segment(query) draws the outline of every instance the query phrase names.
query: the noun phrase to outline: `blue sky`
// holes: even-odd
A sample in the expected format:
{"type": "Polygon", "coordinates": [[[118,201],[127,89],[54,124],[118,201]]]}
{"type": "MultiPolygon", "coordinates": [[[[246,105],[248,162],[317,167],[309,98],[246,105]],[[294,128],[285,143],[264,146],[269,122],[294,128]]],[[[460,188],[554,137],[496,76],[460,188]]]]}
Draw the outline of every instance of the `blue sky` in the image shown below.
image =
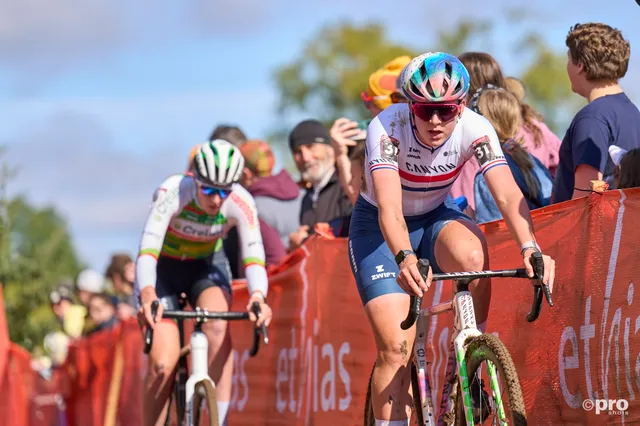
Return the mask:
{"type": "MultiPolygon", "coordinates": [[[[11,193],[26,193],[30,201],[39,205],[54,204],[68,221],[80,256],[86,263],[102,272],[112,251],[123,250],[135,254],[153,189],[168,175],[183,170],[189,148],[205,139],[217,123],[237,123],[251,137],[263,137],[283,119],[275,115],[277,96],[272,79],[273,69],[295,59],[305,42],[313,38],[322,26],[347,20],[357,23],[376,20],[385,24],[391,39],[414,48],[433,47],[439,31],[449,29],[459,18],[492,18],[497,24],[493,37],[477,41],[473,47],[486,49],[498,59],[507,75],[517,75],[525,62],[514,51],[514,42],[528,29],[537,28],[553,48],[564,53],[564,38],[570,26],[578,22],[601,21],[619,28],[632,45],[631,69],[622,84],[636,102],[640,102],[640,9],[634,0],[615,0],[607,3],[572,0],[560,2],[547,0],[535,2],[488,0],[480,3],[467,0],[443,3],[434,18],[436,1],[407,0],[403,2],[315,0],[300,2],[289,0],[191,0],[187,2],[153,1],[95,0],[82,2],[82,10],[74,0],[0,0],[0,144],[9,148],[6,158],[20,173],[10,184],[11,193]],[[511,8],[534,7],[532,20],[516,25],[504,18],[511,8]]],[[[312,114],[298,113],[285,117],[289,125],[312,114]]],[[[286,151],[277,151],[279,165],[290,155],[286,151]]]]}

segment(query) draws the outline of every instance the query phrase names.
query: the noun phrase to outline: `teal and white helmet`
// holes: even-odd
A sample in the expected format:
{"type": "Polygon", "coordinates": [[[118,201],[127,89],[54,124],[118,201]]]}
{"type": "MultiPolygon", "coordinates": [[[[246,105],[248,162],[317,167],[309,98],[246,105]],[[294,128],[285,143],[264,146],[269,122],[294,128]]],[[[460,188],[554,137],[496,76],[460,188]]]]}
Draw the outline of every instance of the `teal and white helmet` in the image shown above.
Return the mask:
{"type": "Polygon", "coordinates": [[[205,186],[212,186],[226,188],[239,181],[244,167],[245,161],[243,156],[240,150],[232,144],[222,139],[218,139],[202,144],[196,151],[193,162],[193,170],[196,181],[205,186]]]}

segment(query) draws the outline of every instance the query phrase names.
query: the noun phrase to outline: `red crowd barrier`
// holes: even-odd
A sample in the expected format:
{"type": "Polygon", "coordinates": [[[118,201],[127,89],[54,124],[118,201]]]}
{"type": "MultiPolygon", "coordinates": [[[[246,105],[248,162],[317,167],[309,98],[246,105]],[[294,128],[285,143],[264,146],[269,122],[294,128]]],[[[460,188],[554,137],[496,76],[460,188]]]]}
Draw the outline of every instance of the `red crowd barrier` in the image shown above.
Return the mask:
{"type": "MultiPolygon", "coordinates": [[[[634,282],[640,271],[638,256],[640,237],[634,222],[640,218],[640,189],[609,192],[540,209],[533,213],[537,237],[544,251],[557,259],[557,275],[553,309],[545,305],[539,319],[533,325],[524,320],[531,303],[532,291],[528,281],[503,279],[494,285],[487,331],[496,333],[508,347],[517,366],[531,425],[570,425],[635,424],[640,418],[640,341],[640,313],[637,307],[634,282]],[[625,414],[602,412],[582,407],[585,399],[614,401],[611,409],[626,405],[625,414]]],[[[229,424],[300,425],[313,424],[362,425],[362,412],[368,377],[375,355],[371,334],[348,264],[348,249],[344,239],[313,238],[271,274],[269,300],[275,315],[270,330],[270,345],[261,347],[258,358],[248,357],[252,328],[247,322],[232,323],[235,368],[229,424]]],[[[28,356],[0,339],[0,417],[21,425],[27,417],[33,425],[56,425],[55,420],[34,422],[34,400],[42,390],[64,395],[68,425],[103,425],[107,420],[119,425],[140,424],[141,407],[140,388],[146,365],[141,346],[141,335],[134,321],[75,343],[52,388],[34,386],[43,379],[29,372],[28,356]]],[[[439,392],[442,384],[453,318],[445,315],[433,319],[428,342],[432,387],[439,392]]],[[[502,221],[482,226],[490,247],[491,267],[495,269],[520,267],[519,251],[502,221]]],[[[451,296],[451,282],[437,282],[424,297],[424,305],[445,300],[451,296]]],[[[243,281],[235,282],[233,310],[244,309],[247,299],[243,281]]],[[[40,417],[57,415],[57,410],[44,410],[41,403],[40,417]]]]}

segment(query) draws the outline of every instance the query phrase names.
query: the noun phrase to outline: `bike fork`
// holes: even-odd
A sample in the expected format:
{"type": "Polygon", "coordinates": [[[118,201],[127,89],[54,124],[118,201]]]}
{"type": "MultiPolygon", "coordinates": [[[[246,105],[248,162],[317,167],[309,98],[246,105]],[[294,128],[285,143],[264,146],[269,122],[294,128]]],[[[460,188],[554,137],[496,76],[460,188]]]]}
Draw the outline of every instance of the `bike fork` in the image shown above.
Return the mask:
{"type": "Polygon", "coordinates": [[[455,337],[455,330],[448,352],[447,365],[444,376],[443,391],[441,397],[439,414],[438,415],[438,426],[444,426],[448,424],[447,416],[455,412],[456,395],[457,383],[456,359],[453,341],[455,337]]]}
{"type": "MultiPolygon", "coordinates": [[[[466,362],[466,342],[469,338],[479,336],[482,334],[477,328],[475,319],[473,302],[471,294],[468,290],[462,291],[459,289],[454,298],[454,331],[452,337],[452,349],[450,352],[451,356],[455,356],[456,384],[458,387],[457,392],[461,393],[461,397],[466,423],[469,426],[474,426],[473,415],[473,408],[471,400],[471,395],[466,362]]],[[[453,401],[453,409],[456,413],[455,401],[453,401]]]]}
{"type": "Polygon", "coordinates": [[[209,378],[208,371],[208,341],[205,335],[197,324],[190,338],[191,370],[191,374],[186,383],[185,394],[187,413],[187,425],[192,426],[194,419],[194,411],[195,407],[193,406],[194,400],[195,384],[203,380],[209,380],[215,386],[214,382],[209,378]]]}
{"type": "Polygon", "coordinates": [[[500,390],[500,386],[496,369],[495,365],[491,361],[486,361],[487,370],[490,382],[490,387],[492,391],[498,416],[499,421],[501,426],[507,424],[507,420],[505,411],[500,390]]]}

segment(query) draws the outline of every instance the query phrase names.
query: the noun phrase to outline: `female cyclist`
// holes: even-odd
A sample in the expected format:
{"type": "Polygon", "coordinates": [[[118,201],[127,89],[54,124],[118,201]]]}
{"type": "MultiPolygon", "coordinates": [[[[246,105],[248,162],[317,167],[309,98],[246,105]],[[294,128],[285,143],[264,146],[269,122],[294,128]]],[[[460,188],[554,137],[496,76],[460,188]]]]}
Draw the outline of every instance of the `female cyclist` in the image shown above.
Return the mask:
{"type": "MultiPolygon", "coordinates": [[[[528,206],[509,169],[495,131],[486,119],[464,107],[469,85],[469,73],[458,59],[448,54],[437,52],[423,54],[413,59],[402,73],[402,91],[410,102],[390,105],[369,124],[366,146],[365,180],[352,214],[349,241],[350,262],[377,347],[377,360],[373,375],[371,394],[376,425],[396,426],[407,425],[411,409],[409,369],[405,368],[410,357],[415,329],[403,330],[399,326],[406,314],[410,294],[421,296],[428,290],[432,276],[431,269],[425,282],[417,269],[418,257],[427,258],[436,272],[470,271],[487,269],[489,259],[485,239],[477,226],[456,208],[448,194],[464,163],[475,157],[510,231],[520,247],[524,265],[532,277],[533,271],[528,259],[533,251],[541,251],[535,239],[528,206]]],[[[491,289],[489,279],[471,283],[479,329],[484,330],[488,313],[491,289]]],[[[552,288],[555,272],[554,260],[544,255],[545,269],[544,281],[552,288]]]]}

